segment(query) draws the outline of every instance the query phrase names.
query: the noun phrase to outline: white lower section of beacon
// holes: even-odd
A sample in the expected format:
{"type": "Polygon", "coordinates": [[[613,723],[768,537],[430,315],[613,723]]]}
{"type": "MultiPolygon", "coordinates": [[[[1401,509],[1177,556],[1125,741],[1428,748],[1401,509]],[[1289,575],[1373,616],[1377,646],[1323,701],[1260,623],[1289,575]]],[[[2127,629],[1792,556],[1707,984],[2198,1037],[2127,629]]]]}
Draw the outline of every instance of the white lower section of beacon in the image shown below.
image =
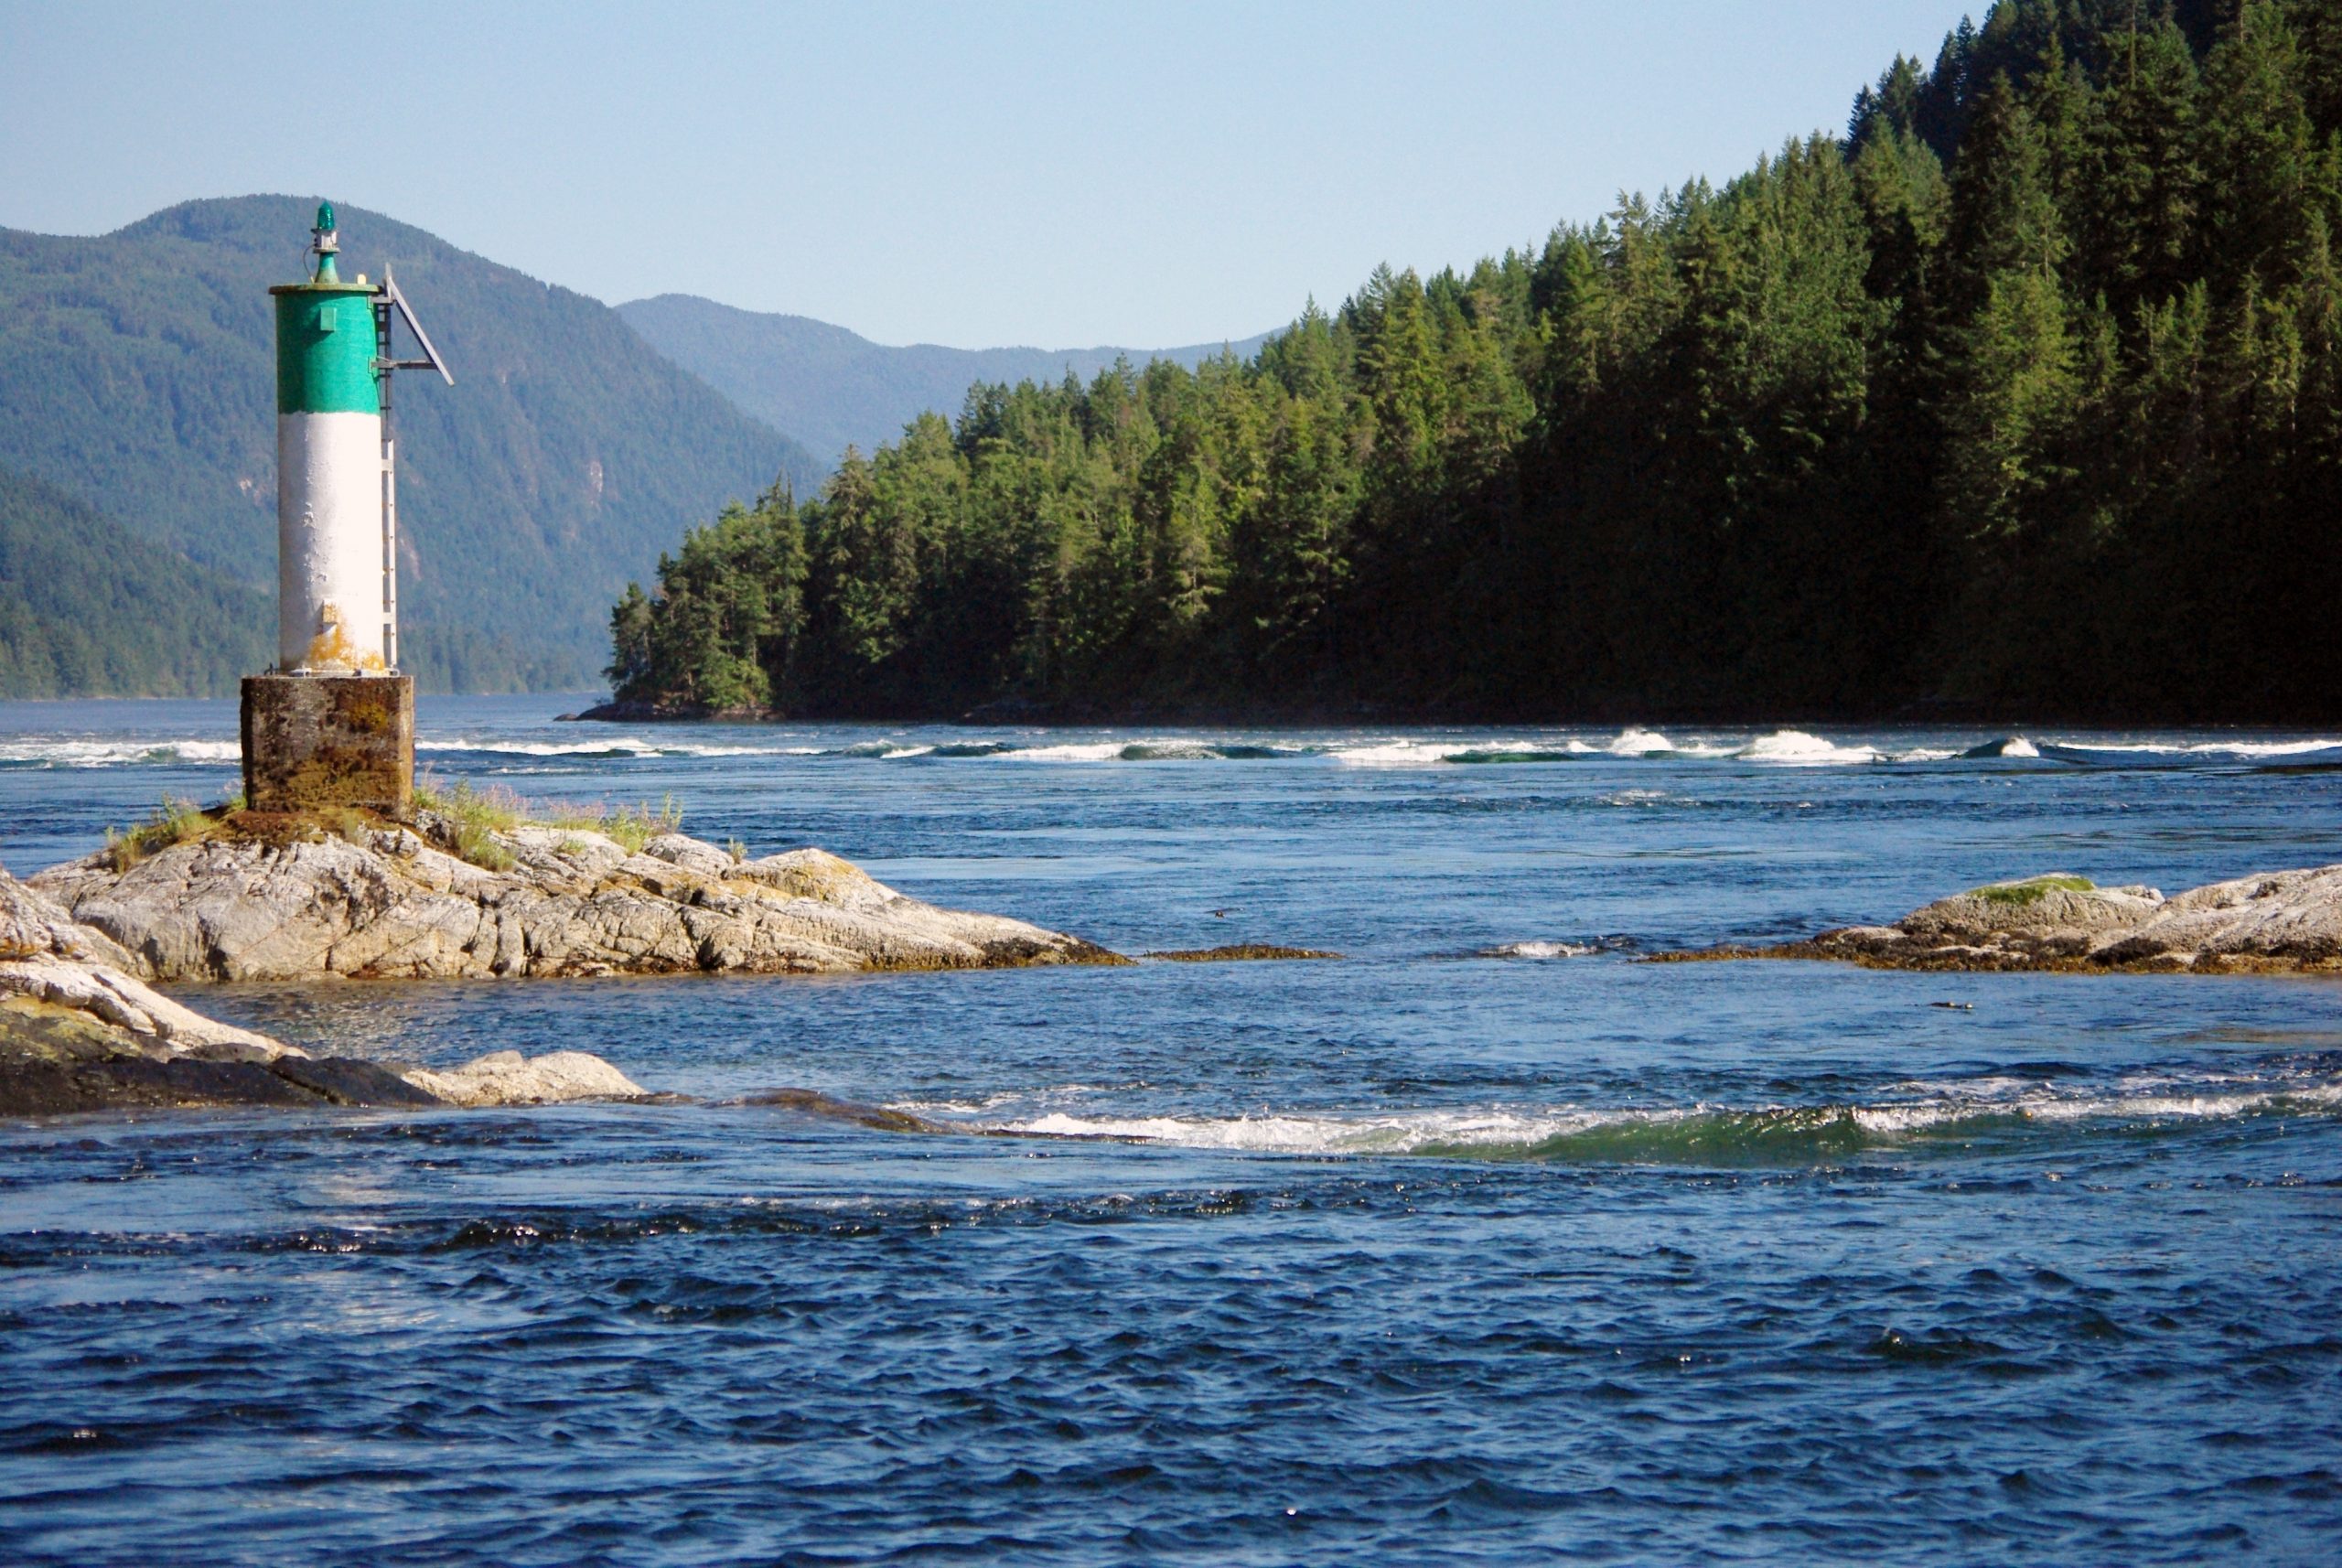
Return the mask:
{"type": "Polygon", "coordinates": [[[342,673],[386,671],[381,431],[380,415],[361,413],[280,413],[278,421],[279,668],[285,671],[342,673]]]}

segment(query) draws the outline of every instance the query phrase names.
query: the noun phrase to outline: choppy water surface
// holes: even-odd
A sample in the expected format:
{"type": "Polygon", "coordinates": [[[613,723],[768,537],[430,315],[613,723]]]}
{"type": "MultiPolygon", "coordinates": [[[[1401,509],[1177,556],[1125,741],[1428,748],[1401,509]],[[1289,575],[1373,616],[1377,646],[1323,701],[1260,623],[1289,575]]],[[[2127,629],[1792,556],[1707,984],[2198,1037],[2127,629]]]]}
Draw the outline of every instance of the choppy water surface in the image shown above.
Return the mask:
{"type": "MultiPolygon", "coordinates": [[[[1024,916],[1131,950],[1262,940],[1341,949],[1343,961],[782,981],[728,979],[212,991],[197,1003],[313,1047],[443,1063],[500,1047],[596,1049],[647,1084],[718,1101],[780,1083],[912,1109],[968,1132],[921,1136],[725,1103],[422,1115],[199,1113],[0,1125],[0,1557],[26,1562],[1423,1561],[2335,1561],[2342,1544],[2342,986],[2259,978],[1893,975],[1811,964],[1637,965],[1637,952],[1887,918],[1943,891],[2047,869],[2173,888],[2255,869],[2342,860],[2342,736],[1638,730],[1266,734],[555,726],[550,701],[425,701],[424,758],[440,772],[564,800],[677,796],[692,832],[766,851],[818,842],[922,897],[1024,916]]],[[[0,706],[0,844],[19,874],[81,851],[165,793],[216,798],[233,786],[232,709],[163,703],[0,706]]]]}

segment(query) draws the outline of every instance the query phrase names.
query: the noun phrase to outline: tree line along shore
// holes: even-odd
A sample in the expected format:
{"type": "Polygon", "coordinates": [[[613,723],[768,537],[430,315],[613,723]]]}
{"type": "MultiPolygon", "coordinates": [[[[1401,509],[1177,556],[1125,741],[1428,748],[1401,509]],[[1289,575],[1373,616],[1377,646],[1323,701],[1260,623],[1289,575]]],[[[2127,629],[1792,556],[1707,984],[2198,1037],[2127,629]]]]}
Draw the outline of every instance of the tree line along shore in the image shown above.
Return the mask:
{"type": "Polygon", "coordinates": [[[2122,0],[2002,0],[1926,63],[1900,58],[1857,97],[1847,134],[1797,139],[1720,188],[1701,178],[1460,272],[1378,272],[1334,311],[1310,306],[1250,359],[1111,369],[1085,383],[976,385],[956,422],[928,414],[800,500],[785,483],[692,531],[612,611],[615,713],[920,718],[983,709],[1069,716],[1376,713],[1425,716],[2027,714],[2073,719],[2311,721],[2337,712],[2342,644],[2322,631],[2342,593],[2342,15],[2322,0],[2229,0],[2162,7],[2122,0]]]}

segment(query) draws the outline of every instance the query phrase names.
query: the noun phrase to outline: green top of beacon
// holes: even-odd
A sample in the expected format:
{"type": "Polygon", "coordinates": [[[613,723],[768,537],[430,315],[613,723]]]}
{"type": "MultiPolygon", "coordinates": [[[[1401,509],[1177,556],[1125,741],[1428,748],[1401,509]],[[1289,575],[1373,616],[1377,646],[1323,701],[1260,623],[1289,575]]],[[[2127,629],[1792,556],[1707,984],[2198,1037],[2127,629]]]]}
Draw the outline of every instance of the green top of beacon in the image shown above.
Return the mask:
{"type": "Polygon", "coordinates": [[[373,299],[378,291],[372,284],[341,282],[336,262],[338,244],[332,204],[327,201],[318,207],[315,230],[318,263],[314,276],[303,283],[274,285],[269,291],[275,298],[278,404],[279,413],[380,413],[373,299]]]}

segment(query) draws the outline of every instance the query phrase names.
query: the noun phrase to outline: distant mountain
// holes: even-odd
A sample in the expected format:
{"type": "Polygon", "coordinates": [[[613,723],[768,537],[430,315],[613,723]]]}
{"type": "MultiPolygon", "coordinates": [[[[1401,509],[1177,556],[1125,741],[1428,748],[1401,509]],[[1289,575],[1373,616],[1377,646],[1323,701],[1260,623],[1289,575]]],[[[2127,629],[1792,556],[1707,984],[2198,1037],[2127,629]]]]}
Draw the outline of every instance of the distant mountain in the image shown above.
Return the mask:
{"type": "MultiPolygon", "coordinates": [[[[454,388],[409,373],[398,384],[403,663],[433,689],[577,688],[594,684],[607,654],[607,607],[628,580],[648,576],[663,545],[730,497],[749,498],[784,473],[801,489],[816,484],[828,465],[656,352],[603,304],[459,250],[411,226],[344,204],[342,273],[378,276],[390,263],[456,372],[454,388]]],[[[101,238],[53,237],[0,229],[0,463],[44,479],[115,520],[134,537],[262,592],[257,633],[274,626],[274,414],[269,284],[298,280],[315,199],[273,196],[187,202],[101,238]]],[[[102,645],[129,630],[92,627],[102,645]]]]}
{"type": "Polygon", "coordinates": [[[955,417],[973,382],[1058,382],[1069,371],[1085,381],[1123,356],[1136,367],[1159,358],[1191,368],[1227,347],[1241,360],[1258,351],[1268,333],[1230,342],[1154,349],[1108,347],[1052,350],[1026,348],[962,349],[927,345],[888,348],[841,328],[798,316],[748,312],[693,295],[664,295],[618,306],[617,311],[651,346],[728,395],[746,412],[789,432],[833,462],[851,444],[865,453],[898,436],[907,424],[927,410],[955,417]]]}
{"type": "Polygon", "coordinates": [[[264,667],[270,656],[274,611],[267,595],[134,536],[125,526],[41,480],[0,468],[0,696],[218,696],[234,693],[239,675],[264,667]]]}

